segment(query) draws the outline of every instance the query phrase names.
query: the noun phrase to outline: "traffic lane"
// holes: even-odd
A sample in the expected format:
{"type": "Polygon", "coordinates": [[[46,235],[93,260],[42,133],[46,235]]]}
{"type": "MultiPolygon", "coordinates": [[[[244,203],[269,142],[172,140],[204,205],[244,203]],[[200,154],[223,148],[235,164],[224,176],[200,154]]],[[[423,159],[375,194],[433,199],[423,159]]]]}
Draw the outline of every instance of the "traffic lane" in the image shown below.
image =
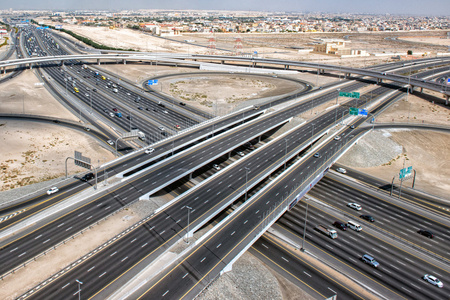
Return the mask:
{"type": "Polygon", "coordinates": [[[333,186],[323,186],[327,183],[318,183],[314,189],[309,192],[310,195],[327,203],[334,208],[342,211],[346,215],[357,218],[364,214],[373,216],[376,221],[372,223],[362,219],[357,222],[366,224],[385,232],[390,235],[398,238],[408,243],[412,243],[415,247],[432,252],[441,257],[445,258],[448,254],[450,250],[450,245],[449,241],[450,235],[446,234],[447,230],[444,223],[436,222],[420,213],[416,213],[404,208],[398,206],[394,203],[389,203],[382,199],[376,198],[369,195],[364,196],[362,192],[337,184],[333,186]],[[430,239],[423,236],[418,233],[418,229],[429,229],[436,235],[434,239],[430,239]],[[346,205],[350,202],[354,202],[362,204],[363,209],[359,211],[352,209],[346,205]]]}
{"type": "Polygon", "coordinates": [[[389,201],[384,198],[374,196],[363,191],[352,185],[324,178],[324,182],[329,184],[328,188],[334,190],[334,192],[341,187],[348,189],[344,194],[357,200],[358,194],[361,196],[358,201],[364,204],[363,209],[364,210],[366,206],[373,211],[377,211],[380,215],[387,215],[391,219],[397,218],[402,219],[402,223],[411,223],[414,228],[420,229],[420,227],[428,228],[437,232],[442,232],[442,237],[445,239],[449,239],[450,235],[447,234],[449,226],[444,217],[436,216],[431,213],[410,205],[401,202],[394,198],[390,198],[389,201]],[[394,208],[393,212],[390,207],[394,208]]]}
{"type": "MultiPolygon", "coordinates": [[[[88,298],[94,296],[98,291],[105,287],[105,283],[113,282],[117,273],[125,273],[132,266],[140,262],[141,258],[138,253],[149,250],[155,240],[156,231],[152,230],[147,226],[140,226],[133,230],[133,234],[128,233],[121,238],[102,248],[97,251],[89,258],[76,267],[66,272],[62,275],[40,290],[31,297],[34,299],[52,299],[56,298],[63,299],[69,299],[78,289],[75,280],[77,279],[83,282],[83,291],[82,296],[88,298]],[[110,262],[114,259],[114,263],[110,262]]],[[[151,253],[147,254],[156,256],[161,253],[151,253]]]]}
{"type": "MultiPolygon", "coordinates": [[[[424,274],[432,272],[436,274],[448,274],[448,272],[423,260],[419,257],[413,255],[393,245],[383,241],[363,230],[359,233],[349,229],[345,232],[340,230],[338,233],[339,237],[334,240],[329,238],[314,230],[313,226],[309,225],[307,231],[312,233],[306,235],[311,243],[318,246],[324,251],[349,265],[354,265],[361,270],[361,272],[373,278],[385,287],[405,296],[410,297],[416,293],[421,294],[426,297],[436,297],[440,298],[444,295],[437,291],[428,291],[423,289],[426,285],[420,286],[421,282],[421,278],[424,274]],[[363,263],[360,259],[363,254],[370,254],[381,264],[377,269],[363,263]]],[[[287,226],[300,240],[303,233],[303,228],[296,224],[287,224],[282,217],[278,222],[282,225],[287,226]]],[[[308,213],[308,217],[313,216],[320,220],[320,214],[314,214],[313,206],[311,204],[308,213]]],[[[321,213],[327,217],[321,221],[324,222],[331,217],[322,211],[321,213]]]]}
{"type": "MultiPolygon", "coordinates": [[[[383,192],[389,193],[391,189],[391,183],[371,176],[367,174],[362,173],[346,166],[341,165],[336,163],[333,168],[335,170],[340,167],[345,168],[347,172],[345,175],[359,180],[366,184],[370,185],[380,191],[385,191],[383,192]]],[[[437,209],[442,207],[449,208],[446,203],[439,201],[433,197],[429,197],[428,195],[415,193],[407,189],[403,189],[401,199],[409,201],[430,209],[437,209]]],[[[399,189],[395,184],[394,187],[394,191],[398,193],[399,189]]]]}
{"type": "MultiPolygon", "coordinates": [[[[176,223],[176,221],[174,220],[179,216],[176,216],[176,214],[168,214],[167,218],[165,219],[169,218],[170,215],[172,215],[172,221],[173,219],[176,223]],[[176,218],[174,219],[173,217],[174,217],[176,218]]],[[[165,231],[159,233],[162,235],[165,234],[169,234],[169,232],[163,232],[165,231]]],[[[184,212],[180,213],[183,215],[181,216],[185,216],[185,213],[184,212]]],[[[165,238],[166,239],[170,238],[170,237],[170,235],[165,238]]],[[[195,209],[191,212],[194,213],[195,213],[195,209]]],[[[178,220],[180,220],[179,218],[178,220]]],[[[157,230],[156,228],[155,230],[157,230]]]]}
{"type": "MultiPolygon", "coordinates": [[[[33,253],[34,255],[46,249],[46,248],[41,246],[40,244],[41,247],[32,250],[34,250],[35,251],[22,252],[20,256],[18,257],[13,257],[17,259],[13,261],[9,261],[10,263],[6,266],[5,264],[4,268],[9,268],[14,265],[17,264],[17,260],[21,257],[23,257],[20,259],[26,259],[34,256],[29,256],[33,253]]],[[[159,177],[161,176],[162,170],[160,173],[156,174],[156,178],[157,176],[160,183],[160,185],[164,183],[165,182],[167,177],[171,175],[171,167],[167,168],[164,168],[164,172],[168,175],[159,177]]],[[[137,190],[136,195],[131,195],[130,199],[131,198],[135,199],[142,195],[141,191],[143,190],[138,188],[140,187],[139,186],[135,186],[137,190]]],[[[66,235],[66,236],[70,236],[70,234],[68,233],[77,232],[73,230],[76,228],[79,228],[79,226],[71,226],[65,231],[68,231],[66,235]]],[[[70,218],[70,216],[75,216],[73,215],[78,214],[79,209],[72,214],[67,217],[69,223],[70,218]]],[[[134,190],[134,189],[133,185],[131,188],[125,188],[125,187],[121,190],[134,190]]],[[[126,204],[127,203],[131,201],[126,199],[129,197],[124,197],[123,196],[122,201],[123,201],[127,200],[126,204]]],[[[34,231],[36,235],[41,236],[40,232],[34,231]]],[[[20,243],[23,243],[24,238],[21,238],[23,239],[19,239],[20,243]]],[[[194,159],[195,155],[191,155],[190,159],[194,159]]],[[[6,272],[8,270],[3,268],[2,272],[6,272]]],[[[144,180],[143,184],[145,189],[146,184],[144,180]]],[[[7,245],[7,247],[11,247],[12,243],[7,245]]],[[[114,204],[114,201],[118,201],[116,199],[112,199],[114,204]]],[[[101,202],[102,200],[100,200],[96,202],[101,202]]],[[[164,166],[160,166],[161,169],[164,166]]],[[[45,230],[43,227],[41,230],[45,230]]],[[[107,201],[107,199],[103,199],[106,201],[107,201]]],[[[93,218],[94,222],[95,218],[93,218]]],[[[61,238],[61,235],[57,235],[60,236],[61,238]]]]}
{"type": "Polygon", "coordinates": [[[365,299],[359,293],[348,286],[346,286],[334,279],[329,275],[313,266],[306,260],[299,256],[294,252],[285,247],[274,240],[264,235],[253,244],[249,251],[274,270],[316,298],[328,298],[338,294],[340,299],[365,299]]]}
{"type": "Polygon", "coordinates": [[[418,229],[422,226],[438,231],[446,231],[446,224],[439,221],[435,221],[428,217],[419,213],[397,205],[380,198],[371,195],[346,185],[330,181],[325,177],[317,186],[317,189],[311,190],[310,194],[315,197],[324,201],[336,207],[354,217],[358,217],[363,214],[373,215],[375,219],[374,224],[382,224],[389,223],[397,229],[405,229],[405,225],[412,232],[414,232],[413,227],[418,229]],[[348,207],[348,203],[359,203],[363,209],[358,211],[348,207]],[[420,224],[425,222],[429,225],[420,224]]]}

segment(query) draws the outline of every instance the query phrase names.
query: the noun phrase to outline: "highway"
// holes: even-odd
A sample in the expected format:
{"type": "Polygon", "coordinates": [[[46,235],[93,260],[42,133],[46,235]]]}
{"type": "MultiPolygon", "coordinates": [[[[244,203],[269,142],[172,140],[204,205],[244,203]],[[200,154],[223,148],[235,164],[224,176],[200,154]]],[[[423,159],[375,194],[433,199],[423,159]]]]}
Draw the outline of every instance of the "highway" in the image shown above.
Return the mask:
{"type": "MultiPolygon", "coordinates": [[[[328,116],[328,118],[327,122],[331,122],[332,125],[333,121],[336,122],[336,117],[331,116],[328,116]]],[[[102,203],[100,203],[101,209],[108,209],[112,207],[109,207],[105,208],[106,205],[102,206],[102,203]]],[[[309,132],[315,133],[313,131],[314,125],[311,125],[313,126],[308,128],[310,128],[308,132],[309,132]]],[[[247,138],[248,140],[248,136],[245,137],[245,138],[240,141],[240,143],[243,143],[247,138]]],[[[318,125],[316,123],[317,129],[316,127],[317,132],[320,132],[320,129],[318,125]]],[[[281,148],[281,151],[277,151],[279,152],[283,152],[283,150],[283,145],[277,147],[281,148]]],[[[203,163],[205,158],[203,156],[201,161],[202,161],[203,163]]],[[[194,160],[190,161],[193,163],[194,163],[198,161],[194,160]]],[[[303,106],[302,108],[304,112],[306,108],[303,106]]],[[[338,110],[336,109],[335,115],[337,115],[338,110]]],[[[286,113],[284,111],[285,115],[283,116],[284,118],[286,117],[286,113]]],[[[143,180],[144,178],[145,177],[141,177],[140,180],[143,180]]],[[[159,176],[163,176],[163,174],[158,174],[159,176]]],[[[322,123],[321,119],[320,121],[319,119],[318,122],[322,123]]],[[[124,197],[125,194],[119,196],[124,197]]],[[[239,141],[236,145],[234,146],[239,145],[239,141]]],[[[347,109],[345,108],[342,110],[344,111],[347,109]]],[[[131,197],[136,197],[133,195],[131,195],[131,197]]],[[[107,275],[102,275],[101,277],[106,276],[107,275]]],[[[139,195],[139,193],[136,193],[136,195],[139,195]]],[[[62,227],[65,223],[63,222],[63,225],[61,225],[62,227]]],[[[163,227],[165,228],[169,228],[170,226],[168,227],[163,227]]],[[[286,149],[287,147],[288,146],[284,146],[286,149]]],[[[148,235],[148,230],[146,232],[148,235]]],[[[95,287],[92,288],[95,290],[95,287]]],[[[124,260],[128,260],[128,258],[124,260]]],[[[107,278],[105,277],[105,281],[107,278]]],[[[319,102],[318,100],[316,103],[319,102]]],[[[174,220],[171,221],[175,221],[175,218],[174,220]]],[[[12,251],[15,252],[16,250],[12,251]]],[[[331,97],[334,98],[334,96],[331,97]]],[[[251,133],[254,134],[254,132],[251,133]]],[[[307,134],[303,135],[306,136],[306,135],[307,134]]],[[[284,142],[280,143],[283,144],[283,143],[284,142]]],[[[132,194],[129,192],[128,192],[128,193],[132,194]]],[[[164,241],[166,240],[164,239],[163,239],[164,241]]],[[[305,104],[308,105],[310,104],[305,104]]],[[[186,163],[188,162],[183,162],[186,163]]],[[[171,176],[173,175],[168,175],[171,176]]],[[[158,225],[159,227],[159,222],[158,225]]],[[[179,227],[174,227],[177,228],[179,227]]],[[[161,237],[161,232],[160,235],[161,237]]],[[[25,255],[24,253],[23,256],[25,255]]],[[[293,111],[292,113],[294,113],[293,111]]],[[[299,132],[298,134],[300,134],[299,132]]],[[[309,133],[308,134],[309,137],[309,133]]],[[[168,172],[167,174],[169,174],[168,172]]],[[[173,226],[172,228],[174,228],[173,226]]],[[[381,94],[381,91],[380,92],[381,94]]],[[[184,213],[183,214],[184,216],[184,213]]]]}
{"type": "Polygon", "coordinates": [[[315,258],[311,258],[305,255],[300,255],[300,251],[291,249],[283,245],[277,240],[270,237],[265,234],[255,242],[248,251],[262,261],[272,269],[282,275],[282,276],[296,285],[316,299],[325,299],[338,294],[339,299],[366,299],[365,294],[361,295],[361,290],[354,290],[350,287],[344,284],[341,280],[330,275],[321,270],[311,262],[315,258]]]}
{"type": "MultiPolygon", "coordinates": [[[[310,182],[302,178],[305,175],[291,167],[276,186],[252,197],[253,201],[242,210],[238,210],[226,222],[185,257],[176,264],[172,269],[153,280],[154,285],[150,284],[148,289],[141,291],[143,300],[152,297],[189,298],[194,297],[205,284],[213,279],[251,239],[257,236],[257,230],[261,230],[262,218],[269,218],[263,213],[272,211],[268,207],[279,199],[286,191],[292,191],[293,181],[310,182]],[[176,286],[171,283],[177,278],[176,286]]],[[[434,273],[444,279],[448,275],[448,271],[397,248],[394,252],[385,250],[392,247],[379,239],[372,236],[366,236],[367,229],[359,233],[351,230],[339,235],[338,240],[332,240],[313,230],[311,225],[309,225],[307,238],[321,244],[322,247],[331,249],[334,255],[350,264],[358,264],[364,270],[363,274],[369,274],[377,279],[381,284],[402,297],[410,297],[415,294],[436,299],[445,299],[445,295],[448,295],[448,290],[434,289],[419,278],[426,273],[434,273]],[[358,261],[364,251],[374,255],[382,265],[377,271],[358,261]],[[424,288],[417,287],[418,283],[424,284],[424,288]]],[[[314,224],[328,222],[336,217],[330,216],[324,216],[325,212],[315,213],[311,208],[311,218],[314,218],[314,224]]],[[[306,166],[316,162],[320,164],[325,163],[331,159],[332,153],[322,158],[315,158],[311,156],[301,164],[304,171],[306,166]]],[[[362,131],[355,129],[353,133],[355,139],[362,131]]],[[[301,206],[296,206],[293,211],[304,211],[301,206]]],[[[299,224],[298,234],[303,233],[302,229],[299,224]]],[[[331,149],[332,145],[325,145],[326,149],[331,149]]],[[[299,218],[299,223],[303,222],[302,217],[299,218]]]]}
{"type": "Polygon", "coordinates": [[[355,187],[355,185],[349,182],[345,183],[341,181],[324,178],[316,185],[317,189],[312,190],[309,195],[319,200],[335,210],[340,212],[344,212],[344,216],[353,220],[358,220],[359,224],[370,225],[375,230],[380,231],[387,235],[412,246],[416,249],[427,252],[437,258],[449,264],[450,244],[450,225],[448,217],[442,217],[414,205],[405,204],[390,197],[381,197],[372,195],[355,187]],[[418,229],[426,229],[430,230],[435,234],[435,238],[429,239],[417,233],[418,229]],[[364,208],[360,211],[356,211],[346,207],[349,202],[356,202],[364,208]],[[372,215],[375,220],[373,223],[358,218],[364,214],[372,215]]]}
{"type": "MultiPolygon", "coordinates": [[[[218,178],[212,183],[214,187],[208,188],[202,185],[201,193],[207,193],[203,195],[191,193],[184,197],[183,203],[179,200],[175,206],[166,208],[163,213],[159,213],[146,223],[151,228],[156,231],[155,226],[158,228],[171,228],[171,230],[164,230],[159,232],[161,241],[157,239],[156,241],[151,240],[147,242],[146,247],[140,255],[136,254],[132,257],[135,259],[144,259],[148,253],[153,254],[155,250],[160,249],[158,244],[162,241],[168,241],[175,242],[176,240],[171,240],[176,236],[180,238],[179,233],[184,231],[184,227],[179,224],[186,224],[186,212],[181,212],[180,207],[189,206],[195,208],[198,212],[191,211],[192,215],[191,220],[194,228],[198,213],[201,218],[205,212],[222,206],[217,204],[217,201],[221,199],[227,199],[231,186],[233,191],[240,190],[241,194],[245,186],[241,178],[246,175],[241,166],[233,164],[222,176],[226,176],[227,180],[218,178]],[[210,200],[208,195],[211,190],[215,190],[214,201],[210,200]],[[240,168],[237,174],[233,175],[233,170],[240,168]],[[223,183],[223,188],[217,187],[217,180],[222,187],[223,183]],[[203,202],[199,208],[199,201],[203,202]],[[232,172],[231,175],[224,175],[230,172],[232,172]],[[208,199],[205,203],[204,199],[208,199]],[[219,194],[219,199],[216,199],[219,194]]],[[[303,148],[308,145],[314,125],[314,123],[310,122],[299,128],[270,148],[267,147],[265,153],[253,156],[249,156],[247,164],[251,170],[247,175],[251,175],[247,178],[251,184],[252,178],[260,176],[258,169],[264,170],[266,167],[264,161],[258,162],[260,158],[271,154],[267,160],[271,161],[278,156],[278,160],[283,164],[283,158],[282,153],[289,151],[288,161],[291,156],[295,156],[303,148]],[[251,160],[258,161],[255,163],[251,160]],[[289,141],[295,141],[294,143],[289,141]]],[[[334,125],[336,112],[332,111],[319,117],[318,116],[316,128],[314,134],[321,136],[328,126],[334,125]]],[[[296,109],[308,110],[309,103],[302,103],[293,108],[289,108],[276,113],[276,115],[292,115],[296,109]]],[[[116,242],[113,253],[118,252],[127,253],[131,250],[129,245],[116,242]]],[[[67,276],[77,276],[73,274],[81,274],[86,272],[86,268],[90,264],[82,264],[81,267],[76,269],[72,272],[67,273],[67,276]]],[[[155,234],[151,234],[151,236],[144,236],[138,235],[133,238],[140,241],[150,238],[153,239],[155,234]]],[[[102,254],[98,259],[90,259],[90,261],[96,261],[96,265],[100,264],[106,254],[102,254]]],[[[85,292],[91,294],[96,292],[96,284],[91,288],[85,287],[90,290],[85,292]]],[[[121,268],[113,270],[109,269],[108,273],[120,274],[121,268]]],[[[385,101],[380,107],[391,102],[394,97],[385,101]]],[[[259,126],[251,126],[252,130],[260,131],[259,126]]],[[[342,141],[336,141],[336,143],[342,143],[348,136],[343,136],[342,141]]],[[[346,107],[339,108],[346,113],[348,111],[346,107]]],[[[132,260],[127,259],[126,264],[133,264],[132,260]]],[[[90,276],[96,276],[100,275],[95,272],[90,276]]],[[[101,279],[107,281],[109,276],[101,279]]],[[[269,120],[275,119],[275,117],[267,118],[269,120]]],[[[186,160],[180,165],[186,165],[186,160]]],[[[60,277],[63,282],[66,277],[60,277]]],[[[156,176],[163,176],[162,172],[156,176]]],[[[147,188],[151,191],[151,186],[147,188]]],[[[128,242],[125,239],[123,243],[128,242]]],[[[327,155],[326,151],[323,155],[327,155]]],[[[232,136],[239,136],[234,134],[232,136]]]]}

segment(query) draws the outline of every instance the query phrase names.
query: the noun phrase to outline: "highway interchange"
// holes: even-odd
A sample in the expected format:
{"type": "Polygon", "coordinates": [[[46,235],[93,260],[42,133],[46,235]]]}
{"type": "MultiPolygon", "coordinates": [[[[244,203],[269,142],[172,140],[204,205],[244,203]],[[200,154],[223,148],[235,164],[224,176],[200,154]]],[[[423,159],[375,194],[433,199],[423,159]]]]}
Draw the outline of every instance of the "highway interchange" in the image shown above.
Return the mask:
{"type": "MultiPolygon", "coordinates": [[[[238,240],[242,250],[250,246],[255,228],[261,229],[261,220],[273,216],[282,202],[278,195],[301,188],[291,181],[309,182],[315,172],[307,172],[301,177],[303,170],[321,170],[332,162],[335,155],[348,146],[366,130],[344,127],[340,133],[342,139],[329,141],[326,146],[319,144],[319,158],[313,157],[308,148],[339,122],[339,116],[347,118],[348,106],[342,105],[278,139],[265,141],[242,159],[235,153],[249,141],[256,145],[260,136],[279,127],[293,117],[306,112],[318,105],[335,100],[335,88],[314,98],[244,123],[226,127],[233,118],[226,119],[222,125],[212,125],[212,131],[221,130],[200,143],[211,131],[210,126],[203,127],[207,134],[199,129],[189,134],[196,134],[199,142],[195,147],[188,148],[182,134],[171,142],[162,143],[151,156],[141,152],[119,164],[110,176],[129,169],[128,163],[136,164],[145,161],[145,167],[140,167],[138,172],[127,173],[129,178],[123,185],[85,202],[74,211],[15,240],[11,238],[0,250],[1,259],[6,262],[0,273],[4,273],[85,227],[88,222],[99,220],[107,214],[140,197],[156,192],[171,183],[190,175],[200,167],[216,162],[223,163],[230,153],[237,161],[180,197],[172,204],[101,251],[35,294],[33,298],[47,298],[52,295],[73,294],[77,287],[70,278],[81,278],[90,283],[83,288],[83,295],[95,295],[122,276],[131,266],[149,256],[155,259],[186,234],[186,207],[191,207],[191,231],[207,222],[222,210],[239,199],[270,174],[282,172],[284,163],[293,164],[299,154],[306,160],[294,168],[290,168],[277,185],[250,199],[240,213],[232,215],[228,223],[202,245],[181,264],[181,270],[174,269],[162,275],[162,279],[180,275],[187,283],[177,285],[176,290],[170,287],[174,282],[162,282],[141,292],[144,298],[165,294],[171,298],[192,297],[210,280],[216,276],[238,251],[230,251],[238,240]],[[176,144],[180,151],[163,159],[176,144]],[[223,241],[224,231],[237,238],[223,241]],[[112,256],[118,264],[109,263],[100,269],[98,266],[111,261],[112,256]],[[272,209],[271,199],[281,202],[272,209]],[[293,185],[290,189],[282,180],[290,181],[293,185]],[[187,262],[191,260],[201,261],[201,265],[187,262]]],[[[359,233],[347,231],[336,240],[329,240],[321,235],[315,235],[310,227],[306,239],[322,249],[333,250],[332,255],[349,265],[362,263],[357,258],[362,254],[350,249],[350,245],[360,249],[374,243],[367,251],[377,257],[384,267],[373,271],[369,266],[361,265],[363,274],[398,296],[409,298],[416,294],[428,298],[444,298],[449,288],[435,289],[431,286],[419,287],[421,273],[432,272],[442,279],[448,276],[448,262],[441,268],[422,258],[419,263],[413,261],[418,258],[401,249],[395,254],[383,254],[391,245],[382,240],[371,240],[365,230],[359,233]],[[356,235],[365,240],[359,246],[355,245],[356,235]],[[399,275],[406,280],[397,281],[399,275]],[[393,266],[390,270],[383,265],[393,266]]],[[[402,237],[402,224],[393,222],[393,229],[377,228],[409,213],[403,210],[395,211],[383,207],[389,204],[376,205],[357,194],[347,195],[344,202],[317,194],[310,194],[338,210],[346,210],[345,217],[358,218],[344,207],[351,197],[373,212],[383,212],[386,216],[376,215],[377,221],[369,226],[375,231],[388,231],[391,235],[402,237]]],[[[192,111],[184,114],[182,105],[175,110],[159,114],[158,120],[151,120],[140,113],[131,113],[134,123],[154,142],[161,139],[159,125],[171,126],[178,121],[189,127],[201,121],[201,113],[194,117],[192,111]]],[[[436,257],[445,258],[449,251],[445,238],[431,240],[433,244],[424,241],[422,236],[418,236],[410,242],[436,257]]],[[[110,88],[97,83],[90,69],[83,69],[81,64],[72,64],[73,76],[92,76],[82,79],[92,90],[96,85],[103,95],[114,96],[110,88]]],[[[393,85],[385,85],[363,95],[362,105],[370,104],[373,99],[388,92],[393,85]]],[[[121,95],[125,102],[116,104],[123,111],[136,104],[137,93],[128,95],[124,84],[121,95]]],[[[280,219],[279,223],[303,220],[301,203],[280,219]]],[[[429,215],[425,224],[437,232],[449,232],[445,220],[438,222],[435,216],[429,215]]],[[[43,69],[63,87],[65,75],[58,66],[43,69]]],[[[320,214],[311,203],[309,214],[321,222],[329,223],[333,215],[320,214]]],[[[101,97],[92,97],[92,106],[102,115],[104,103],[101,97]]],[[[73,180],[68,195],[87,187],[73,180]]],[[[358,82],[340,89],[344,91],[356,90],[368,83],[358,82]]],[[[113,118],[124,131],[130,126],[130,120],[113,118]]],[[[411,226],[425,217],[416,213],[407,217],[411,226]]],[[[322,193],[342,193],[345,188],[338,186],[331,190],[321,187],[322,193]]],[[[159,100],[145,100],[145,105],[160,110],[159,100]]],[[[288,226],[293,235],[301,235],[302,225],[288,226]]],[[[334,285],[332,289],[352,298],[352,292],[334,285]]],[[[248,110],[248,114],[259,114],[266,108],[263,104],[258,110],[248,110]]],[[[90,98],[82,95],[80,99],[90,106],[90,98]]],[[[243,121],[243,115],[234,115],[234,122],[243,121]]],[[[67,195],[60,194],[53,197],[59,202],[67,195]]],[[[388,104],[398,96],[393,96],[383,103],[388,104]]],[[[47,198],[43,195],[35,203],[47,198]]],[[[12,219],[5,227],[16,221],[12,219]]]]}

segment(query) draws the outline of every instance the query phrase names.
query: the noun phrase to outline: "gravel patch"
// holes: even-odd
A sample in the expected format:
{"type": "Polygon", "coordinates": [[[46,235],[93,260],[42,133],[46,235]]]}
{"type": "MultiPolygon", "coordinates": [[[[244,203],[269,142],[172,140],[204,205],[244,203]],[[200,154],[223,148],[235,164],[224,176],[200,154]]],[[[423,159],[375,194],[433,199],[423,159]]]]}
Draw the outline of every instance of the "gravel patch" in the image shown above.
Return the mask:
{"type": "Polygon", "coordinates": [[[391,160],[396,158],[403,153],[403,146],[395,142],[390,138],[391,134],[387,131],[382,130],[380,131],[374,131],[370,132],[363,137],[340,158],[338,162],[341,164],[351,167],[358,167],[362,168],[379,166],[384,164],[388,164],[391,160]]]}
{"type": "Polygon", "coordinates": [[[198,300],[235,299],[283,299],[279,284],[277,280],[267,268],[256,258],[247,252],[246,252],[234,263],[233,270],[222,275],[210,286],[201,293],[197,298],[198,300]]]}

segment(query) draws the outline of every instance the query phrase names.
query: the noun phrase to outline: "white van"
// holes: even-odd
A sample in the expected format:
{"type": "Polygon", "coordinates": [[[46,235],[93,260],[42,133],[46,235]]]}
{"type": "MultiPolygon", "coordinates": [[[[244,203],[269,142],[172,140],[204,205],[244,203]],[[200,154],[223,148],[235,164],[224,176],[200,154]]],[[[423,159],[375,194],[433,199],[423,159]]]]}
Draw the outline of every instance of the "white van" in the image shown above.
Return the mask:
{"type": "Polygon", "coordinates": [[[348,221],[347,226],[349,228],[359,232],[360,231],[362,230],[362,227],[358,224],[352,221],[348,221]]]}

